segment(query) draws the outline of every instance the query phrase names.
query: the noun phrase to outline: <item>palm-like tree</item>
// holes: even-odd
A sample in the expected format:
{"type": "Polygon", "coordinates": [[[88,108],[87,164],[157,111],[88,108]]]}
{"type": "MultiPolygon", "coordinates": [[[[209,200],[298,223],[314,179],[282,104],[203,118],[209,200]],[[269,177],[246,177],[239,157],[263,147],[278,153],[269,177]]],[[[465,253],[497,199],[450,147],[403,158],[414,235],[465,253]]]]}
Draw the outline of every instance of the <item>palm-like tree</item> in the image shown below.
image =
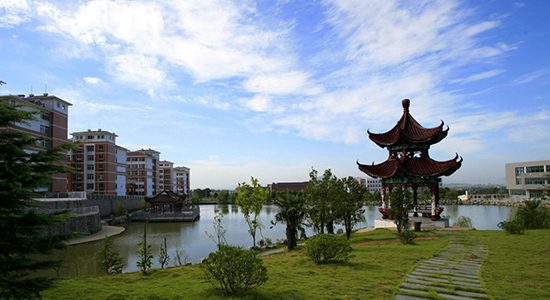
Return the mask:
{"type": "Polygon", "coordinates": [[[276,205],[280,208],[279,212],[275,216],[276,222],[281,222],[286,223],[286,233],[288,249],[291,250],[295,248],[297,244],[297,239],[298,229],[300,229],[305,218],[305,197],[301,193],[295,194],[288,192],[284,193],[278,193],[274,203],[276,205]]]}

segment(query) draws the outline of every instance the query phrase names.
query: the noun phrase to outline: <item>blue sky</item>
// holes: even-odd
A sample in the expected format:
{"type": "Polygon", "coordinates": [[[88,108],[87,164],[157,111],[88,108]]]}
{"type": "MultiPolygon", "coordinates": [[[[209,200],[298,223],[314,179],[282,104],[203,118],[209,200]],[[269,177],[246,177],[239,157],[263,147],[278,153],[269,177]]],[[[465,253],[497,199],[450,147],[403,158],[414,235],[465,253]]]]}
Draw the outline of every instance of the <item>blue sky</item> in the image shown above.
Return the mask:
{"type": "Polygon", "coordinates": [[[161,152],[161,158],[191,168],[192,188],[232,188],[254,175],[264,185],[273,182],[307,180],[311,166],[321,172],[329,167],[338,176],[365,176],[357,168],[356,163],[381,163],[388,154],[369,140],[366,131],[385,132],[395,125],[402,113],[401,99],[411,99],[411,113],[424,127],[436,127],[442,119],[450,128],[448,137],[430,149],[432,159],[449,160],[457,153],[464,158],[463,167],[451,176],[442,178],[447,183],[504,183],[504,163],[550,159],[550,1],[370,1],[364,0],[304,1],[35,1],[0,0],[0,79],[8,83],[0,88],[0,94],[38,94],[46,91],[70,102],[69,132],[100,128],[119,134],[117,143],[129,149],[152,148],[161,152]]]}

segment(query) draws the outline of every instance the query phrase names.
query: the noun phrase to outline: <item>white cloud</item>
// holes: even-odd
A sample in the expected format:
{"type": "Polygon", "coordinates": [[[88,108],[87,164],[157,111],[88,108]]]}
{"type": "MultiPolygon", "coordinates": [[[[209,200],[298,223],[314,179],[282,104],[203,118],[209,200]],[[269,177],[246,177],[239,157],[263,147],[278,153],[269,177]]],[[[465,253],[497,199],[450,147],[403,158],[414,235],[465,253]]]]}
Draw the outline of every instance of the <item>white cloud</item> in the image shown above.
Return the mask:
{"type": "Polygon", "coordinates": [[[25,0],[0,0],[0,28],[10,28],[15,26],[21,23],[28,21],[30,17],[30,8],[28,2],[25,0]]]}
{"type": "Polygon", "coordinates": [[[257,95],[250,99],[241,99],[240,101],[242,105],[251,110],[259,112],[266,112],[279,113],[284,111],[284,108],[273,103],[272,99],[268,97],[264,96],[257,95]]]}
{"type": "Polygon", "coordinates": [[[91,85],[101,85],[105,84],[100,78],[94,77],[84,77],[83,79],[86,84],[91,85]]]}
{"type": "Polygon", "coordinates": [[[504,72],[504,70],[493,70],[489,71],[476,74],[474,74],[465,78],[457,79],[451,81],[451,83],[458,83],[463,84],[471,82],[485,79],[493,77],[500,74],[504,72]]]}
{"type": "Polygon", "coordinates": [[[121,83],[132,86],[136,89],[141,90],[153,90],[162,86],[166,85],[170,86],[174,84],[169,80],[165,80],[167,74],[157,68],[157,59],[154,57],[149,57],[137,54],[127,54],[111,57],[108,63],[109,65],[109,73],[121,83]]]}
{"type": "Polygon", "coordinates": [[[320,86],[310,81],[310,75],[304,72],[298,71],[291,71],[289,72],[283,72],[268,74],[259,74],[253,76],[244,82],[244,86],[249,92],[265,94],[280,94],[278,95],[292,94],[313,95],[320,94],[324,89],[320,86]]]}
{"type": "Polygon", "coordinates": [[[531,82],[535,80],[548,74],[548,71],[546,70],[539,70],[532,72],[521,76],[514,81],[514,83],[519,84],[523,84],[531,82]]]}

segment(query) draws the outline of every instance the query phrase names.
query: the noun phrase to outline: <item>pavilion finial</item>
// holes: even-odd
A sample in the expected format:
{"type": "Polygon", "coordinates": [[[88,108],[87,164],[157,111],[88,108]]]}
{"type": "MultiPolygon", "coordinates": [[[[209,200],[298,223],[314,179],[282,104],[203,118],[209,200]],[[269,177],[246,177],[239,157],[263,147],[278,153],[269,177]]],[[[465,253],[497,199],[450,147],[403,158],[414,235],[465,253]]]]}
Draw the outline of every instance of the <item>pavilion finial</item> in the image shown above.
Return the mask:
{"type": "Polygon", "coordinates": [[[402,100],[402,105],[405,113],[408,113],[409,111],[410,101],[409,99],[406,99],[402,100]]]}

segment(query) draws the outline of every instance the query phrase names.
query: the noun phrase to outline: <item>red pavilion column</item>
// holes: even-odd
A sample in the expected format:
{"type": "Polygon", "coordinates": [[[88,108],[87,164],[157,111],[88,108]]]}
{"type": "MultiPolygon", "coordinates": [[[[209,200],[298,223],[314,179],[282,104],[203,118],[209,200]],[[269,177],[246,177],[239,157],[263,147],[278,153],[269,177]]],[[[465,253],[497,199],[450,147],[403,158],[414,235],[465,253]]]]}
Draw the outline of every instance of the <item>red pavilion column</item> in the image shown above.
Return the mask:
{"type": "Polygon", "coordinates": [[[415,185],[412,186],[413,192],[413,215],[414,217],[418,217],[418,213],[417,196],[417,188],[419,188],[415,185]]]}
{"type": "Polygon", "coordinates": [[[385,210],[387,208],[386,195],[386,187],[385,183],[382,183],[382,208],[385,210]]]}

